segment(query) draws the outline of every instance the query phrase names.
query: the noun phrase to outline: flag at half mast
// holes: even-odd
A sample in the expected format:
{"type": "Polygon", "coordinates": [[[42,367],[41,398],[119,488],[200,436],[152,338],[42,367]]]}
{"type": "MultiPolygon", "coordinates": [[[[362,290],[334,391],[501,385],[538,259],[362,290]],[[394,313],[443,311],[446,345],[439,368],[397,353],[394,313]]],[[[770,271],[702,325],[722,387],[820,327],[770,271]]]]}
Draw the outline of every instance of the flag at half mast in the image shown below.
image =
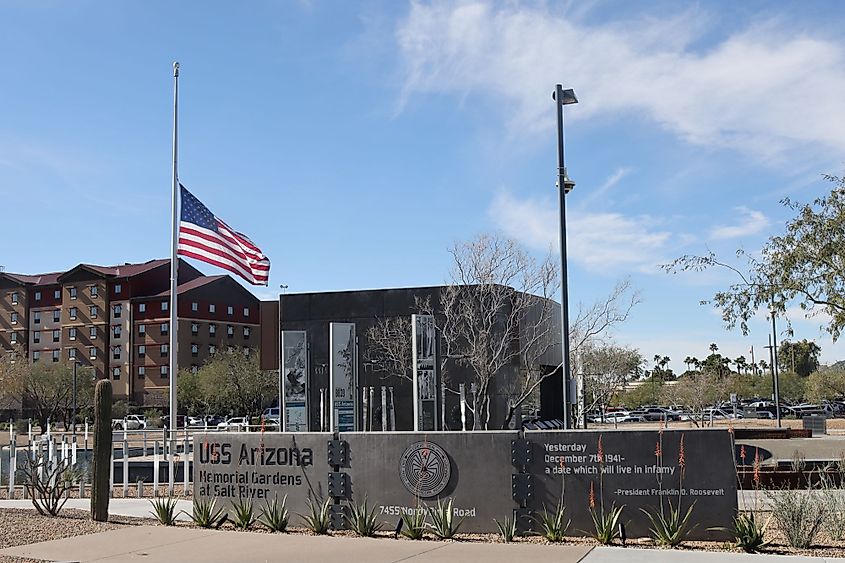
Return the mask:
{"type": "Polygon", "coordinates": [[[270,261],[249,238],[231,228],[214,214],[181,184],[179,184],[181,197],[181,213],[178,238],[178,254],[214,265],[240,276],[254,285],[268,285],[269,277],[270,261]]]}

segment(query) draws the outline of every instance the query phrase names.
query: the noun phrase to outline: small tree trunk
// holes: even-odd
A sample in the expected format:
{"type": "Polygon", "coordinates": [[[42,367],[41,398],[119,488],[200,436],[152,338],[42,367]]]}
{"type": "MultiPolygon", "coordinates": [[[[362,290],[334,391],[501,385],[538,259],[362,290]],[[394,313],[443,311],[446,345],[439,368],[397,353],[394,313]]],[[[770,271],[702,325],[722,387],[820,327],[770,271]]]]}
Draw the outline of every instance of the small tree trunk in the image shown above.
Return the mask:
{"type": "Polygon", "coordinates": [[[111,412],[112,408],[112,387],[109,380],[100,380],[95,387],[94,409],[93,450],[92,471],[91,516],[94,521],[107,522],[108,517],[110,469],[112,448],[111,412]]]}

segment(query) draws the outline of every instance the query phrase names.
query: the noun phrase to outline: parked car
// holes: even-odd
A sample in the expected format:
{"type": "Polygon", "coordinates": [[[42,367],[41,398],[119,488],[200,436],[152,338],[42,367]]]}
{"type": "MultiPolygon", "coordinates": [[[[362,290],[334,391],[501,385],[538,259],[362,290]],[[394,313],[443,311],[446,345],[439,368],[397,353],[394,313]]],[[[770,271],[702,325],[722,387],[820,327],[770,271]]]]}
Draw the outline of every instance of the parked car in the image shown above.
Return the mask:
{"type": "Polygon", "coordinates": [[[651,421],[653,422],[665,420],[672,421],[680,421],[680,414],[665,408],[659,407],[651,407],[643,410],[644,411],[643,418],[647,421],[651,421]]]}
{"type": "Polygon", "coordinates": [[[265,421],[274,421],[280,424],[280,411],[279,407],[271,407],[264,410],[263,415],[265,421]]]}
{"type": "Polygon", "coordinates": [[[249,430],[250,422],[248,417],[231,417],[225,421],[217,424],[217,430],[222,431],[233,431],[240,432],[249,430]]]}
{"type": "Polygon", "coordinates": [[[145,416],[141,415],[128,415],[122,419],[112,419],[112,430],[136,430],[145,429],[147,425],[145,416]]]}
{"type": "Polygon", "coordinates": [[[188,416],[187,422],[188,426],[193,427],[201,427],[205,425],[205,417],[201,416],[188,416]]]}
{"type": "Polygon", "coordinates": [[[702,418],[705,420],[734,419],[743,418],[741,414],[739,413],[734,414],[733,412],[729,412],[719,408],[707,408],[702,411],[702,418]]]}

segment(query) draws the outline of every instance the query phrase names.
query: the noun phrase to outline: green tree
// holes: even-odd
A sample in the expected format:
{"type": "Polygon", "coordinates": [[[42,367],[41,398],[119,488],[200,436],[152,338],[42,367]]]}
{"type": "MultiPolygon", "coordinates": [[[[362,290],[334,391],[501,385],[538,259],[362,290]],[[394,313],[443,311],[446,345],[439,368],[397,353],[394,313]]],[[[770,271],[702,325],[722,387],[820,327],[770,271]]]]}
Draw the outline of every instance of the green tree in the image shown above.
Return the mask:
{"type": "MultiPolygon", "coordinates": [[[[24,400],[33,409],[43,431],[45,431],[47,420],[68,422],[72,411],[72,388],[73,384],[72,365],[68,362],[50,362],[41,361],[28,363],[23,378],[24,400]]],[[[80,409],[92,405],[94,386],[90,368],[83,368],[78,370],[77,383],[77,407],[80,409]]]]}
{"type": "Polygon", "coordinates": [[[814,342],[805,339],[795,342],[783,341],[778,348],[778,364],[781,369],[787,369],[794,372],[802,377],[806,377],[817,370],[819,366],[819,355],[822,349],[814,342]]]}
{"type": "Polygon", "coordinates": [[[784,199],[781,203],[796,215],[787,222],[784,234],[770,237],[758,255],[741,249],[736,252],[737,257],[744,265],[728,264],[711,252],[704,256],[685,255],[662,267],[668,272],[699,271],[715,267],[732,271],[739,280],[704,303],[718,308],[728,329],[739,326],[744,334],[748,334],[748,323],[760,309],[772,311],[783,316],[789,304],[796,303],[809,317],[822,312],[823,326],[836,341],[845,326],[845,178],[825,175],[834,186],[828,195],[803,204],[784,199]]]}
{"type": "Polygon", "coordinates": [[[804,400],[806,379],[792,372],[779,372],[779,392],[781,399],[789,401],[799,401],[804,400]]]}
{"type": "Polygon", "coordinates": [[[629,408],[636,408],[645,405],[653,405],[659,403],[662,396],[662,390],[664,386],[664,381],[661,377],[650,376],[637,385],[631,387],[619,396],[618,400],[619,404],[629,408]]]}
{"type": "Polygon", "coordinates": [[[840,398],[845,396],[845,372],[828,370],[824,370],[814,372],[807,378],[805,388],[805,398],[810,401],[819,402],[823,400],[830,400],[840,398]]]}
{"type": "Polygon", "coordinates": [[[179,405],[184,408],[189,416],[197,416],[211,414],[199,371],[195,373],[189,370],[181,370],[178,375],[177,382],[177,396],[179,405]]]}
{"type": "Polygon", "coordinates": [[[276,372],[260,370],[257,353],[244,354],[244,349],[218,350],[218,351],[196,374],[201,390],[201,397],[208,407],[218,413],[230,412],[240,416],[260,416],[265,407],[272,403],[278,396],[278,381],[276,372]]]}

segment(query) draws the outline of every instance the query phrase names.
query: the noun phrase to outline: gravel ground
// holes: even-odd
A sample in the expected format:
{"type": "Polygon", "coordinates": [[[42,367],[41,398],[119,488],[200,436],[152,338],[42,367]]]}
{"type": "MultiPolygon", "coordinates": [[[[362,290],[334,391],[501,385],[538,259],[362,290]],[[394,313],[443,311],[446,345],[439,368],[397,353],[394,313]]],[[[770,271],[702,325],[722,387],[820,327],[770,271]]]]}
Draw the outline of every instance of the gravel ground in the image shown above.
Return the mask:
{"type": "MultiPolygon", "coordinates": [[[[39,515],[35,510],[23,509],[2,509],[0,515],[0,549],[22,545],[65,538],[111,530],[123,526],[141,523],[150,523],[150,521],[115,517],[106,523],[91,522],[89,512],[77,510],[62,510],[60,517],[50,518],[39,515]]],[[[27,563],[33,560],[4,556],[0,556],[0,563],[27,563]]]]}

